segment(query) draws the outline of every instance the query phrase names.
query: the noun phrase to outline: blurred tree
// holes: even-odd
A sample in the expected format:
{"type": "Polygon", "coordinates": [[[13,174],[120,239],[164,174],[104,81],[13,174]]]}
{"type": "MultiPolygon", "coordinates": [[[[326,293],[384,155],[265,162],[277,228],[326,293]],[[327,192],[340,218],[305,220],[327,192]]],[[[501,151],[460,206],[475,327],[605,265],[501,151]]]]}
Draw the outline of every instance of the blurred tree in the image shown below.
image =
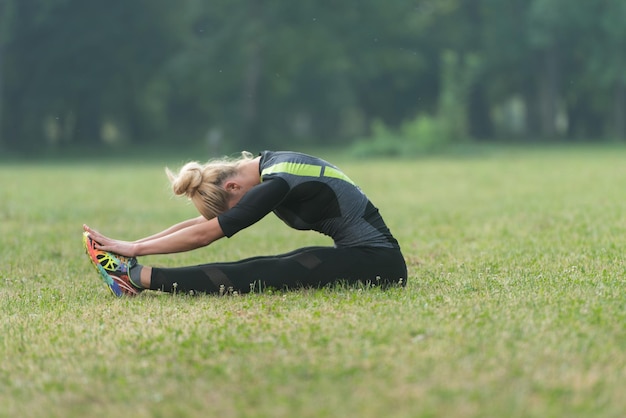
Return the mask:
{"type": "MultiPolygon", "coordinates": [[[[420,50],[419,37],[415,37],[414,16],[414,2],[402,1],[384,5],[372,0],[362,1],[351,0],[331,7],[312,0],[288,3],[281,1],[223,0],[210,3],[199,1],[187,2],[192,31],[187,38],[185,46],[169,64],[169,72],[175,92],[172,98],[177,120],[197,114],[193,137],[214,128],[224,132],[226,136],[238,138],[243,147],[260,141],[268,144],[311,139],[327,142],[359,134],[368,127],[367,121],[377,116],[398,122],[418,108],[420,83],[430,91],[434,89],[421,77],[427,70],[434,74],[420,50]],[[175,109],[188,109],[183,114],[175,109]]],[[[424,102],[430,96],[424,93],[424,102]]]]}
{"type": "Polygon", "coordinates": [[[611,136],[625,139],[624,122],[626,115],[625,97],[626,67],[626,3],[620,0],[609,0],[577,3],[575,8],[568,0],[534,0],[531,9],[531,23],[530,40],[541,58],[543,71],[538,72],[539,108],[543,121],[543,135],[553,135],[556,108],[561,100],[568,113],[568,136],[583,135],[594,137],[611,136]]]}
{"type": "MultiPolygon", "coordinates": [[[[491,137],[496,131],[493,125],[492,114],[495,109],[517,96],[523,98],[528,104],[532,99],[532,75],[534,71],[534,60],[530,58],[530,48],[528,42],[528,12],[529,0],[511,0],[507,2],[496,0],[478,0],[475,13],[476,17],[476,52],[480,57],[482,62],[481,71],[477,78],[477,89],[482,89],[470,97],[475,100],[470,103],[470,107],[475,106],[476,95],[481,102],[477,105],[483,108],[478,122],[473,116],[470,120],[479,136],[491,137]],[[477,123],[483,127],[476,128],[477,123]]],[[[518,134],[530,133],[537,134],[533,127],[537,125],[526,116],[526,132],[518,132],[518,134]]],[[[474,116],[474,111],[470,109],[470,114],[474,116]]]]}
{"type": "Polygon", "coordinates": [[[557,114],[562,85],[563,73],[566,69],[563,64],[565,51],[567,47],[570,23],[568,19],[572,15],[567,13],[567,9],[574,9],[564,0],[533,0],[529,10],[529,21],[530,29],[529,36],[530,44],[533,49],[533,60],[535,67],[533,71],[536,91],[535,96],[536,102],[531,104],[530,108],[538,110],[539,133],[542,137],[551,139],[555,137],[557,132],[557,114]]]}
{"type": "MultiPolygon", "coordinates": [[[[487,138],[493,135],[490,104],[487,97],[490,81],[488,68],[483,65],[484,58],[488,58],[482,36],[485,27],[492,28],[502,21],[502,16],[498,16],[498,20],[494,21],[484,12],[485,1],[478,0],[469,2],[461,0],[448,0],[437,4],[437,8],[431,7],[436,17],[430,24],[433,35],[429,39],[436,41],[437,61],[442,64],[452,60],[457,62],[439,67],[434,75],[440,86],[437,92],[439,113],[440,118],[452,118],[451,124],[457,126],[449,130],[456,136],[462,136],[461,140],[471,137],[476,138],[487,138]]],[[[508,14],[511,7],[509,3],[506,9],[508,14]]],[[[510,26],[505,29],[510,32],[510,26]]]]}
{"type": "Polygon", "coordinates": [[[619,0],[605,0],[601,2],[594,2],[595,9],[591,13],[599,18],[590,20],[599,27],[593,33],[598,36],[590,36],[584,39],[586,43],[588,54],[585,76],[597,82],[597,92],[600,96],[609,98],[602,107],[603,113],[610,115],[606,128],[608,136],[620,139],[626,139],[626,6],[626,2],[619,0]]]}
{"type": "Polygon", "coordinates": [[[106,118],[112,118],[127,128],[131,137],[139,141],[147,139],[146,121],[142,119],[142,106],[138,105],[146,86],[174,43],[166,30],[168,13],[173,9],[169,2],[138,0],[123,3],[119,2],[105,3],[93,0],[21,0],[15,3],[16,12],[13,35],[8,44],[7,53],[12,82],[6,89],[8,126],[5,132],[13,148],[37,149],[45,146],[50,139],[61,144],[92,144],[101,142],[101,129],[106,118]]]}
{"type": "Polygon", "coordinates": [[[2,3],[0,19],[2,23],[1,29],[2,61],[2,73],[3,77],[2,86],[2,113],[0,117],[3,123],[0,127],[4,143],[8,149],[20,149],[30,145],[27,138],[20,135],[21,131],[26,131],[31,124],[39,118],[37,110],[41,107],[40,103],[33,100],[27,105],[24,94],[28,87],[24,84],[19,83],[19,79],[42,69],[33,62],[29,62],[29,53],[22,53],[19,44],[19,38],[26,38],[25,34],[43,18],[48,12],[48,8],[44,7],[36,12],[31,1],[7,1],[2,3]],[[22,20],[26,14],[33,14],[33,21],[31,26],[22,20]]]}
{"type": "Polygon", "coordinates": [[[2,0],[0,3],[0,150],[4,149],[4,128],[3,130],[5,111],[4,83],[5,77],[4,69],[5,47],[9,41],[13,31],[15,5],[13,0],[2,0]]]}
{"type": "Polygon", "coordinates": [[[366,0],[284,2],[277,0],[188,0],[177,3],[166,0],[117,0],[105,3],[94,0],[0,0],[0,145],[6,149],[42,150],[52,144],[58,147],[124,141],[142,144],[170,140],[183,144],[207,140],[215,150],[227,143],[229,149],[320,143],[344,142],[367,134],[376,119],[391,129],[425,114],[434,115],[454,127],[457,134],[483,139],[510,132],[533,138],[625,136],[626,102],[625,39],[626,3],[620,0],[571,3],[567,0],[400,0],[389,2],[366,0]],[[505,114],[517,128],[501,131],[501,114],[505,114]],[[460,64],[443,65],[444,50],[460,64]]]}

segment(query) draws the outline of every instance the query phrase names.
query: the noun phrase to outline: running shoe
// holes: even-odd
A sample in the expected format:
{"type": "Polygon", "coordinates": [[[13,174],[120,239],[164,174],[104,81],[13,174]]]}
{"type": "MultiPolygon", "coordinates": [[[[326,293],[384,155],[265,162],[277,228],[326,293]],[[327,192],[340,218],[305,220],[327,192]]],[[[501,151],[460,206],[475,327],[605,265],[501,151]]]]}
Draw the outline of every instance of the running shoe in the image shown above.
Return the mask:
{"type": "Polygon", "coordinates": [[[115,296],[120,297],[125,295],[130,296],[135,296],[143,290],[136,287],[131,283],[129,276],[129,269],[137,263],[135,256],[131,258],[94,248],[96,243],[90,236],[88,232],[83,232],[83,240],[86,252],[92,263],[95,267],[104,282],[115,296]]]}

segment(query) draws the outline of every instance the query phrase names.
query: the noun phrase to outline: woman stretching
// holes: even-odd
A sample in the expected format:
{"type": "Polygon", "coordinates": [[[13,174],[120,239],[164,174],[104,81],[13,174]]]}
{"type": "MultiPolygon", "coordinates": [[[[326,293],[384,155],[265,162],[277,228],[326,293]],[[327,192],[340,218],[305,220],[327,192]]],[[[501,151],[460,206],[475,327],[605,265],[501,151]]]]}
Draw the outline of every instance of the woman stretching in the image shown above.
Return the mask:
{"type": "Polygon", "coordinates": [[[108,238],[85,224],[83,238],[87,254],[104,281],[116,296],[135,295],[145,289],[159,290],[167,292],[212,293],[235,291],[242,293],[268,288],[285,289],[323,286],[334,283],[379,285],[384,287],[395,284],[406,285],[407,268],[397,240],[392,235],[375,207],[350,178],[333,165],[319,158],[295,152],[264,151],[256,158],[244,151],[238,160],[213,161],[203,165],[194,162],[186,164],[177,175],[166,169],[175,194],[187,196],[194,204],[201,216],[174,225],[157,234],[132,242],[108,238]],[[230,237],[263,218],[272,211],[290,227],[301,230],[315,230],[331,237],[335,245],[302,248],[286,254],[251,258],[229,263],[212,263],[182,268],[158,268],[138,264],[137,256],[183,252],[206,246],[225,236],[230,237]]]}

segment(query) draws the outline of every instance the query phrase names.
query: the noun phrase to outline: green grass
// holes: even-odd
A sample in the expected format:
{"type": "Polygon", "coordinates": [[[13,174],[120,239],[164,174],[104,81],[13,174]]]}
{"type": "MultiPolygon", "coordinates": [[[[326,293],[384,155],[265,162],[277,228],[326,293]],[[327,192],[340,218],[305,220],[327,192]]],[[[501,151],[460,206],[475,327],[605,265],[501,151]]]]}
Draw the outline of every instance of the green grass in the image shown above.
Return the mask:
{"type": "MultiPolygon", "coordinates": [[[[389,290],[343,288],[224,297],[145,293],[134,299],[114,299],[100,283],[81,248],[81,225],[85,222],[113,236],[132,240],[195,214],[192,206],[170,195],[161,164],[5,164],[0,167],[0,417],[205,417],[621,417],[626,413],[626,282],[626,148],[588,148],[542,150],[502,149],[465,158],[444,156],[408,161],[337,161],[375,202],[402,245],[409,267],[408,288],[389,290]]],[[[330,243],[319,234],[289,230],[271,216],[233,238],[187,254],[144,257],[143,263],[174,266],[284,252],[300,246],[330,243]]]]}

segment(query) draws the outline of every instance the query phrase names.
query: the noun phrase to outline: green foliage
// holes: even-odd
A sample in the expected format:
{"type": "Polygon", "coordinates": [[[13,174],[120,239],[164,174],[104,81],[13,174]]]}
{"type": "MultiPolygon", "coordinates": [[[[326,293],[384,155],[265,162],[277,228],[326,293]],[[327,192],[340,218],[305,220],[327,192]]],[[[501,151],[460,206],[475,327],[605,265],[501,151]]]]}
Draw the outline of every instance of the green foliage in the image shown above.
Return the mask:
{"type": "Polygon", "coordinates": [[[356,143],[352,148],[352,153],[356,156],[409,156],[442,150],[451,145],[456,145],[466,142],[469,138],[467,118],[468,95],[481,66],[476,56],[468,55],[462,59],[454,51],[445,51],[441,56],[442,68],[442,85],[438,102],[438,110],[435,117],[423,113],[411,120],[403,122],[398,130],[389,127],[379,120],[373,121],[370,138],[356,143]]]}
{"type": "Polygon", "coordinates": [[[164,0],[132,0],[110,4],[89,0],[4,0],[0,2],[0,143],[5,150],[31,153],[111,142],[123,145],[177,141],[186,147],[216,140],[223,148],[282,147],[295,143],[303,145],[348,143],[367,134],[367,128],[377,119],[396,130],[409,119],[426,114],[445,119],[454,137],[479,132],[477,137],[494,139],[493,114],[504,109],[513,97],[524,103],[523,134],[535,138],[624,137],[626,84],[624,34],[625,9],[623,1],[582,2],[573,7],[566,0],[438,0],[400,0],[389,2],[370,0],[347,0],[331,7],[317,1],[188,0],[180,4],[164,0]]]}
{"type": "Polygon", "coordinates": [[[425,115],[421,115],[414,119],[406,122],[397,130],[390,128],[380,121],[375,121],[372,125],[372,134],[370,138],[356,143],[351,147],[350,153],[356,157],[378,157],[382,156],[393,157],[408,157],[442,150],[451,143],[452,139],[446,126],[441,119],[435,118],[425,115]]]}

